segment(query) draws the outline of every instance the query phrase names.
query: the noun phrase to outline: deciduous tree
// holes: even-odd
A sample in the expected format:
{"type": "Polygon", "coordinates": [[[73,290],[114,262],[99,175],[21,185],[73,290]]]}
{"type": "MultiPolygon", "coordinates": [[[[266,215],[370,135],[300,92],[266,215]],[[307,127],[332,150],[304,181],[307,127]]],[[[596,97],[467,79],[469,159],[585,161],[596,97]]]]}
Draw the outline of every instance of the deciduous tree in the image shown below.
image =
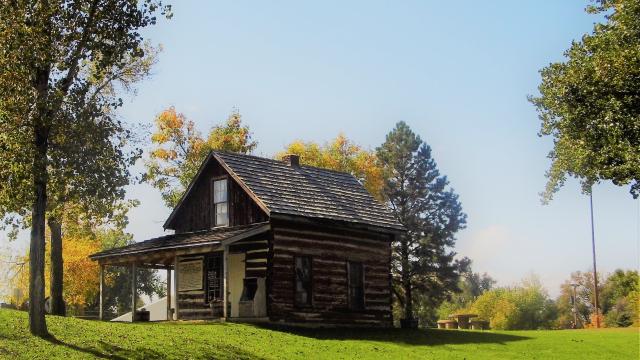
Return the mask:
{"type": "Polygon", "coordinates": [[[113,76],[114,71],[122,69],[128,56],[143,56],[141,29],[156,22],[155,13],[160,12],[166,14],[169,9],[156,0],[123,0],[112,2],[94,0],[73,2],[61,1],[29,2],[17,1],[3,1],[0,8],[0,105],[5,114],[0,125],[0,133],[4,134],[0,162],[0,182],[17,186],[0,188],[0,208],[3,216],[8,213],[29,214],[31,218],[29,309],[30,332],[42,337],[48,335],[44,315],[44,296],[45,216],[48,206],[50,167],[55,143],[69,129],[82,129],[92,126],[110,130],[114,137],[120,136],[118,119],[104,109],[119,106],[122,101],[104,102],[90,98],[92,87],[113,76]],[[79,108],[87,111],[78,113],[79,108]]]}
{"type": "MultiPolygon", "coordinates": [[[[122,230],[126,222],[121,218],[122,214],[118,214],[119,219],[108,226],[82,221],[78,223],[68,223],[72,219],[67,219],[63,224],[66,230],[63,237],[64,275],[64,302],[69,306],[72,313],[78,315],[82,314],[87,310],[97,310],[99,289],[99,264],[88,257],[90,255],[100,251],[133,243],[133,237],[122,230]]],[[[119,267],[108,267],[105,271],[104,306],[109,318],[130,310],[131,301],[130,294],[130,274],[127,268],[119,267]]],[[[9,269],[11,289],[20,289],[19,293],[28,293],[28,263],[29,253],[20,257],[14,258],[9,269]]],[[[150,269],[138,269],[139,295],[156,296],[164,296],[165,290],[156,272],[150,269]]],[[[50,277],[50,272],[45,272],[46,284],[52,284],[50,277]]],[[[19,299],[9,299],[20,307],[19,299]]],[[[50,246],[46,246],[46,253],[50,253],[50,246]]],[[[52,265],[49,261],[46,266],[49,270],[52,265]]],[[[50,287],[46,287],[45,292],[51,292],[50,287]]]]}
{"type": "Polygon", "coordinates": [[[640,314],[639,310],[640,302],[640,277],[637,270],[627,270],[617,269],[605,280],[601,294],[602,313],[604,314],[606,325],[610,327],[623,327],[631,325],[640,321],[640,314]]]}
{"type": "Polygon", "coordinates": [[[548,329],[553,327],[553,322],[557,315],[557,310],[555,304],[548,295],[536,277],[523,280],[519,286],[497,288],[484,292],[469,308],[482,319],[490,321],[491,328],[499,330],[519,330],[548,329]]]}
{"type": "Polygon", "coordinates": [[[242,124],[241,115],[236,111],[232,112],[223,125],[217,125],[212,128],[205,140],[196,128],[194,122],[188,119],[181,113],[170,107],[159,114],[155,119],[156,130],[151,137],[153,147],[146,162],[147,171],[145,178],[153,186],[159,189],[165,202],[168,207],[174,207],[193,178],[196,174],[199,167],[211,150],[217,150],[241,153],[251,153],[258,144],[252,140],[252,135],[248,126],[242,124]]]}
{"type": "Polygon", "coordinates": [[[284,151],[276,154],[276,158],[280,158],[286,154],[295,154],[300,156],[300,161],[302,164],[344,172],[350,173],[363,183],[366,189],[375,197],[380,200],[384,200],[384,195],[382,191],[384,181],[382,168],[375,152],[364,149],[350,140],[343,134],[339,134],[335,139],[323,145],[318,144],[314,142],[305,142],[298,140],[287,145],[284,151]]]}
{"type": "Polygon", "coordinates": [[[134,132],[118,122],[106,127],[100,122],[105,117],[113,116],[116,107],[108,104],[118,103],[121,92],[133,92],[135,84],[148,76],[157,60],[158,49],[145,42],[142,49],[144,56],[129,54],[124,58],[122,67],[112,69],[110,77],[89,79],[89,95],[75,102],[70,115],[75,118],[86,117],[86,121],[68,121],[69,127],[63,132],[56,133],[57,137],[51,141],[50,152],[48,191],[49,195],[47,216],[51,242],[50,291],[51,313],[57,315],[65,315],[63,297],[63,268],[62,246],[63,218],[68,207],[75,208],[74,214],[99,221],[109,220],[118,208],[118,203],[124,199],[125,194],[124,187],[130,183],[131,175],[128,168],[141,156],[141,150],[135,146],[137,139],[134,132]]]}
{"type": "Polygon", "coordinates": [[[605,13],[606,22],[595,25],[592,33],[584,35],[580,41],[575,41],[565,53],[566,61],[553,63],[541,70],[542,82],[539,87],[540,96],[528,98],[537,108],[542,125],[539,135],[553,137],[555,147],[548,155],[552,162],[547,174],[548,182],[542,196],[544,202],[548,202],[564,183],[567,175],[581,179],[584,192],[590,192],[591,185],[602,180],[610,180],[617,185],[630,185],[630,191],[634,198],[640,195],[640,2],[636,0],[598,0],[586,9],[592,13],[605,13]]]}
{"type": "MultiPolygon", "coordinates": [[[[577,313],[577,323],[574,327],[583,327],[590,323],[590,316],[594,311],[593,293],[594,288],[593,273],[588,271],[586,272],[576,271],[571,274],[569,279],[561,285],[561,291],[559,296],[556,300],[558,311],[558,316],[556,321],[556,325],[561,328],[569,328],[573,327],[574,321],[574,312],[573,314],[574,302],[577,313]],[[575,295],[573,285],[576,284],[575,295]]],[[[600,293],[602,292],[602,282],[599,275],[598,281],[600,293]]]]}

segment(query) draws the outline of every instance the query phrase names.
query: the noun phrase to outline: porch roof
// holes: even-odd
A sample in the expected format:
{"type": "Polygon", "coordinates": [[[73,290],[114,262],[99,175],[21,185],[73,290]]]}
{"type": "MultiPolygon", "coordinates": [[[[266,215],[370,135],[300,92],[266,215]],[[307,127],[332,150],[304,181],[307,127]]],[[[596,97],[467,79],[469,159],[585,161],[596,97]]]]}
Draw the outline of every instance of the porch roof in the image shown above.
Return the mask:
{"type": "Polygon", "coordinates": [[[145,256],[161,252],[174,251],[192,249],[200,247],[212,247],[229,244],[242,239],[268,231],[270,227],[269,222],[262,222],[248,225],[218,228],[209,230],[200,231],[167,235],[139,242],[126,246],[106,250],[90,255],[89,258],[93,260],[110,262],[122,257],[130,257],[145,256]]]}

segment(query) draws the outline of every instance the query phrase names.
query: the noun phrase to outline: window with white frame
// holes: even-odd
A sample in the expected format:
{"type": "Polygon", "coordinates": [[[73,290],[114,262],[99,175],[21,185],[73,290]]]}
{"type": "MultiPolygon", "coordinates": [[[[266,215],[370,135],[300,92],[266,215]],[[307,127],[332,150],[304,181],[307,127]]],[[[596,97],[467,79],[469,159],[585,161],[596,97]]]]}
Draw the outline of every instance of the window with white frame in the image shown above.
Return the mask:
{"type": "Polygon", "coordinates": [[[228,189],[226,177],[225,179],[214,180],[213,185],[213,218],[214,226],[228,226],[229,224],[228,189]]]}

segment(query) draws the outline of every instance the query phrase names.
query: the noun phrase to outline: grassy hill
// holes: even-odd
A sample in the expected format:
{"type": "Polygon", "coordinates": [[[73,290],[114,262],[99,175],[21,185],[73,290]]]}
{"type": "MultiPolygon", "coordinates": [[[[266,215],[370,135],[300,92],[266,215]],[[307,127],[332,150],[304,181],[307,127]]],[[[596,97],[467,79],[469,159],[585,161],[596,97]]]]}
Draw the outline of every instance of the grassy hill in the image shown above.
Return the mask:
{"type": "Polygon", "coordinates": [[[214,358],[273,359],[338,359],[342,358],[403,359],[419,358],[450,359],[639,359],[639,329],[612,329],[590,330],[485,332],[444,330],[422,330],[408,331],[399,329],[377,330],[317,329],[307,330],[226,323],[187,323],[123,324],[82,320],[52,316],[47,319],[52,338],[47,341],[29,336],[26,313],[10,310],[0,310],[0,359],[75,359],[98,358],[123,359],[210,359],[214,358]]]}

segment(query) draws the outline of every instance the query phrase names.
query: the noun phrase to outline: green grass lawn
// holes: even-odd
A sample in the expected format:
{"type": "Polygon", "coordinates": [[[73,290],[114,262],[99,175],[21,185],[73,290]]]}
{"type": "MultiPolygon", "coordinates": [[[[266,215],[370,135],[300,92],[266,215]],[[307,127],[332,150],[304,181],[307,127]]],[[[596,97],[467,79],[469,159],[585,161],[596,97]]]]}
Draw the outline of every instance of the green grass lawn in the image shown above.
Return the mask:
{"type": "Polygon", "coordinates": [[[568,330],[559,331],[484,331],[428,330],[302,329],[280,328],[228,323],[186,322],[134,324],[101,322],[51,316],[47,318],[48,326],[53,337],[49,341],[33,337],[28,333],[27,313],[10,310],[0,310],[0,359],[50,359],[55,358],[74,359],[99,358],[122,359],[205,359],[232,358],[255,359],[338,359],[342,358],[403,359],[639,359],[640,339],[638,329],[568,330]]]}

